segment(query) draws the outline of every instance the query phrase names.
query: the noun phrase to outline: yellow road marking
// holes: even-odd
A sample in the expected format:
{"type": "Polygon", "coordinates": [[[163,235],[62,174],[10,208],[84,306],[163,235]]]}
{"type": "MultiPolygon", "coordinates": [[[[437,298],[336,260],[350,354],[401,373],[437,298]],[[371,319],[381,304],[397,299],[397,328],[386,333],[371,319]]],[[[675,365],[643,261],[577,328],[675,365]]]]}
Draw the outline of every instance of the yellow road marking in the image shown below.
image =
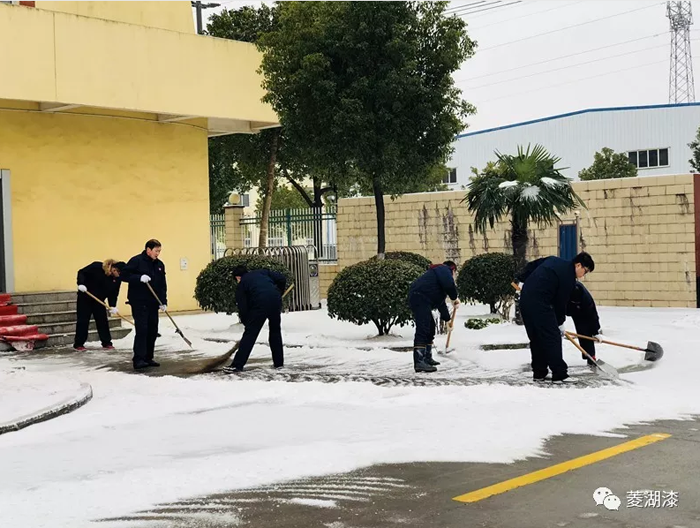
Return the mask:
{"type": "Polygon", "coordinates": [[[618,445],[558,464],[496,484],[455,497],[451,500],[467,503],[471,503],[524,486],[544,480],[584,466],[589,465],[620,454],[652,444],[670,437],[670,434],[657,433],[641,437],[618,445]]]}

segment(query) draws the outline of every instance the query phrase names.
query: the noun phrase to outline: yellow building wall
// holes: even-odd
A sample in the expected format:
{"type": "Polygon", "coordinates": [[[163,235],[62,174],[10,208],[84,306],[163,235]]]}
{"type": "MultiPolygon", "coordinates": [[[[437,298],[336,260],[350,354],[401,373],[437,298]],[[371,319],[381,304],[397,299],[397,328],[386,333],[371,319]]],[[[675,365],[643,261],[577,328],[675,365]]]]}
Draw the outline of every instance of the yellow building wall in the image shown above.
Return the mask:
{"type": "MultiPolygon", "coordinates": [[[[11,170],[11,192],[15,291],[22,292],[75,289],[77,270],[93,261],[114,258],[126,261],[142,251],[148,238],[158,238],[163,245],[161,257],[166,266],[170,310],[197,309],[193,294],[197,275],[210,261],[207,142],[206,130],[183,124],[165,124],[131,119],[0,110],[0,168],[11,170]],[[180,258],[188,259],[188,269],[180,270],[180,258]]],[[[125,309],[126,289],[124,284],[119,305],[125,309]]]]}
{"type": "Polygon", "coordinates": [[[36,9],[40,9],[114,21],[187,33],[195,33],[191,3],[187,1],[36,1],[35,5],[36,9]]]}
{"type": "MultiPolygon", "coordinates": [[[[692,175],[675,176],[576,182],[572,185],[588,207],[579,211],[579,250],[590,251],[596,263],[596,271],[585,278],[585,283],[591,290],[599,304],[617,306],[696,307],[695,236],[695,205],[692,175]]],[[[476,254],[501,251],[512,253],[508,220],[501,222],[485,234],[476,233],[472,227],[473,218],[462,201],[465,191],[406,194],[394,201],[386,196],[386,251],[409,251],[419,253],[438,263],[450,258],[460,265],[476,254]]],[[[373,198],[340,199],[337,221],[339,269],[371,257],[377,252],[376,215],[373,198]]],[[[528,255],[529,259],[558,254],[558,226],[542,229],[531,225],[528,255]]],[[[576,216],[572,214],[561,218],[566,223],[577,222],[576,216]]]]}

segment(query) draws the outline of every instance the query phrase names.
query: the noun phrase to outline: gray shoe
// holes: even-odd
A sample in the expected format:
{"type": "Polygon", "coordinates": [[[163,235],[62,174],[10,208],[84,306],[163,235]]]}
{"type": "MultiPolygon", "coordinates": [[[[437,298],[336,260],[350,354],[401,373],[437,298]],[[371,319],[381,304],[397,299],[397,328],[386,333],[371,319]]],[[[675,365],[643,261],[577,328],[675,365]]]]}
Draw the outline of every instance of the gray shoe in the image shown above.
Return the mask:
{"type": "Polygon", "coordinates": [[[414,348],[413,357],[414,355],[414,368],[415,372],[433,372],[438,371],[436,367],[427,363],[425,360],[425,355],[426,351],[425,347],[414,348]]]}

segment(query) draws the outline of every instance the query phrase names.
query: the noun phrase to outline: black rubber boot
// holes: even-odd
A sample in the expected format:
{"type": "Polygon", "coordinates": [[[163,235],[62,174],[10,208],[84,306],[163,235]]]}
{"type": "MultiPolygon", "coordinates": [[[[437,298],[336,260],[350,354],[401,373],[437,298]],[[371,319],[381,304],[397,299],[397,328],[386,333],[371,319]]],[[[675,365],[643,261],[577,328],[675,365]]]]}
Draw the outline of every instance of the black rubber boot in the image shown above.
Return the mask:
{"type": "Polygon", "coordinates": [[[414,347],[413,355],[414,357],[414,368],[415,372],[433,372],[438,371],[436,367],[428,364],[425,360],[426,347],[414,347]]]}
{"type": "Polygon", "coordinates": [[[425,351],[424,360],[425,358],[425,363],[432,366],[440,365],[440,362],[433,360],[432,355],[432,344],[426,346],[425,351]]]}

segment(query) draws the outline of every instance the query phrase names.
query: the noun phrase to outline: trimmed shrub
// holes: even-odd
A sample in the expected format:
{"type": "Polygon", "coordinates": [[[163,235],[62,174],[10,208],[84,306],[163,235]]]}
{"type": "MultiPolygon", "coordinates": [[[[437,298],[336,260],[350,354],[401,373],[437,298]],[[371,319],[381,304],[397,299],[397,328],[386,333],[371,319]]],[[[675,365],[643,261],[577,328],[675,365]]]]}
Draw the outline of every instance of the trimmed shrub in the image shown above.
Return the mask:
{"type": "Polygon", "coordinates": [[[469,329],[479,330],[487,327],[492,324],[499,324],[502,322],[501,319],[493,318],[487,319],[473,318],[469,318],[465,323],[465,327],[469,329]]]}
{"type": "MultiPolygon", "coordinates": [[[[421,268],[424,271],[428,269],[431,264],[431,261],[422,255],[416,253],[401,251],[397,251],[393,252],[389,252],[385,253],[385,260],[398,260],[414,264],[421,268]]],[[[369,260],[378,260],[376,255],[369,260]]]]}
{"type": "Polygon", "coordinates": [[[380,335],[387,335],[394,325],[404,326],[413,319],[408,302],[408,291],[411,283],[425,271],[418,266],[401,260],[375,260],[371,259],[345,268],[336,276],[328,290],[327,299],[328,312],[330,317],[360,325],[374,323],[380,335]]]}
{"type": "MultiPolygon", "coordinates": [[[[237,265],[246,265],[248,270],[263,269],[269,269],[282,273],[287,279],[287,288],[293,283],[293,277],[289,269],[278,260],[263,256],[255,255],[237,255],[220,258],[212,262],[203,269],[197,277],[194,297],[202,309],[229,314],[236,313],[237,309],[235,298],[235,294],[238,283],[233,275],[233,271],[237,265]]],[[[286,307],[289,302],[289,295],[283,302],[286,307]]]]}
{"type": "Polygon", "coordinates": [[[515,260],[511,254],[499,253],[487,253],[476,256],[464,263],[458,275],[457,282],[459,295],[461,299],[474,303],[487,304],[490,308],[490,313],[501,313],[506,319],[514,298],[515,292],[511,284],[515,273],[515,260]]]}

